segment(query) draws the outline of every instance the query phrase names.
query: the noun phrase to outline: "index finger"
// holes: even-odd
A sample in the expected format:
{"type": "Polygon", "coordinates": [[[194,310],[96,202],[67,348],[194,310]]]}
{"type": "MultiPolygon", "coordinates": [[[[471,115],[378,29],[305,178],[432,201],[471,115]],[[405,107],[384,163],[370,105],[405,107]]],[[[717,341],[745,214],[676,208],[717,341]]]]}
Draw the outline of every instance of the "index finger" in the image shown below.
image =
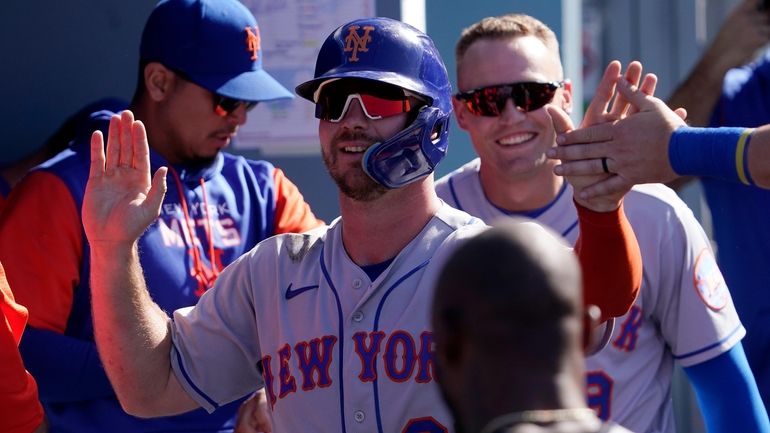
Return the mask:
{"type": "Polygon", "coordinates": [[[561,165],[565,167],[559,170],[558,175],[571,175],[598,174],[602,173],[601,166],[595,170],[593,164],[571,164],[571,162],[581,162],[586,160],[598,159],[607,156],[606,142],[598,142],[600,143],[579,144],[575,144],[564,146],[558,146],[548,149],[547,156],[552,159],[557,159],[562,161],[561,165]]]}
{"type": "MultiPolygon", "coordinates": [[[[654,96],[657,82],[657,75],[650,73],[645,75],[645,76],[640,87],[641,92],[645,94],[650,96],[654,96]]],[[[631,105],[628,110],[629,115],[637,113],[640,110],[633,105],[631,105]]]]}
{"type": "MultiPolygon", "coordinates": [[[[617,93],[613,101],[611,110],[609,114],[611,119],[616,120],[622,117],[626,112],[629,106],[628,102],[622,93],[617,93]]],[[[632,61],[628,66],[625,74],[622,80],[635,86],[638,86],[642,71],[642,66],[640,62],[636,61],[632,61]]]]}
{"type": "Polygon", "coordinates": [[[561,146],[579,144],[604,142],[612,140],[613,136],[612,130],[613,130],[614,123],[604,123],[596,125],[582,128],[562,133],[557,136],[557,144],[561,146]]]}
{"type": "Polygon", "coordinates": [[[583,118],[588,118],[599,119],[605,112],[615,91],[615,86],[620,74],[622,68],[619,61],[615,60],[609,63],[590,103],[583,118]]]}

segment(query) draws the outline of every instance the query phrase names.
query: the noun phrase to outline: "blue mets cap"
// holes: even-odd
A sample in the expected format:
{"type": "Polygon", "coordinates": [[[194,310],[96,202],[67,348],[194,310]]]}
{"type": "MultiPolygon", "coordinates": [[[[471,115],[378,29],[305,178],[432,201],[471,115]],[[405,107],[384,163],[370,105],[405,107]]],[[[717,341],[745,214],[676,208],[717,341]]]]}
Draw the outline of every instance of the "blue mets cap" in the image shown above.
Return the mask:
{"type": "Polygon", "coordinates": [[[161,0],[156,6],[147,21],[142,36],[140,48],[140,59],[144,62],[158,62],[171,69],[182,73],[193,82],[210,91],[223,96],[248,101],[263,101],[292,98],[293,94],[283,86],[262,68],[263,54],[260,43],[260,34],[256,19],[248,9],[237,0],[161,0]]]}

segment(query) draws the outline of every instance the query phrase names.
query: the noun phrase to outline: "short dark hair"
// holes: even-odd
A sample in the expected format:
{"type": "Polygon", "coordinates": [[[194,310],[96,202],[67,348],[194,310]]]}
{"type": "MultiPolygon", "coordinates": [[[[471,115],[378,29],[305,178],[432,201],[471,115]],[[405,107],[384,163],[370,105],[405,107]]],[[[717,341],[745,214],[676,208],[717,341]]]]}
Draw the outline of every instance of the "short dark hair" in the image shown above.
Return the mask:
{"type": "Polygon", "coordinates": [[[543,41],[548,48],[553,49],[558,55],[559,49],[559,44],[555,34],[547,25],[535,18],[524,14],[508,14],[503,16],[487,17],[464,29],[456,45],[455,52],[457,63],[461,62],[469,47],[475,42],[481,39],[503,39],[522,36],[534,36],[543,41]]]}
{"type": "Polygon", "coordinates": [[[473,341],[498,343],[494,344],[480,344],[478,349],[490,353],[508,353],[512,350],[519,350],[499,343],[510,341],[526,342],[534,339],[547,337],[552,344],[538,349],[534,343],[528,349],[536,352],[540,350],[551,351],[564,350],[563,342],[567,341],[565,323],[579,324],[582,316],[581,279],[578,261],[565,242],[549,229],[532,222],[525,224],[515,221],[506,221],[466,241],[453,252],[444,265],[437,280],[433,314],[437,324],[449,334],[465,333],[473,341]]]}

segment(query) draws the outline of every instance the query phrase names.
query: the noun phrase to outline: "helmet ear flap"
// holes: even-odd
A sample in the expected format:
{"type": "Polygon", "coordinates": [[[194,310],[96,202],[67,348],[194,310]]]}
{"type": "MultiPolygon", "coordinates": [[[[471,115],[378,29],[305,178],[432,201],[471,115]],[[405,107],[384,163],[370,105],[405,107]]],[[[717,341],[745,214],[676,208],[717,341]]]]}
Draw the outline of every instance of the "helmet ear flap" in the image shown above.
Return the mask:
{"type": "Polygon", "coordinates": [[[364,171],[376,182],[388,188],[393,189],[402,187],[425,177],[432,173],[436,165],[445,157],[448,131],[449,117],[434,107],[422,107],[417,118],[412,124],[389,139],[375,144],[368,148],[362,160],[364,171]]]}

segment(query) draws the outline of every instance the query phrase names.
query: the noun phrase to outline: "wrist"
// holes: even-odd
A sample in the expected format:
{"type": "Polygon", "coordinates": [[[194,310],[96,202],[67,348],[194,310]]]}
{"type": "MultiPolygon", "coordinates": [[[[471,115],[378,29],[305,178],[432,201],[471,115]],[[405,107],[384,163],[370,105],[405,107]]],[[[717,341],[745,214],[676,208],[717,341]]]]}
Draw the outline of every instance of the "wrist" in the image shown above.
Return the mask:
{"type": "Polygon", "coordinates": [[[622,200],[616,202],[616,206],[614,208],[600,211],[584,205],[580,200],[573,196],[573,201],[575,205],[581,224],[591,224],[592,226],[603,227],[619,226],[622,220],[621,216],[622,200]]]}
{"type": "Polygon", "coordinates": [[[748,185],[754,184],[748,169],[747,153],[754,129],[740,128],[701,128],[681,127],[673,132],[669,140],[668,154],[671,167],[678,175],[703,176],[738,182],[748,185]]]}
{"type": "Polygon", "coordinates": [[[131,241],[97,240],[95,241],[89,241],[89,247],[92,261],[100,260],[121,261],[128,257],[138,253],[138,241],[131,241]]]}
{"type": "Polygon", "coordinates": [[[574,197],[575,203],[580,206],[587,211],[598,213],[607,213],[615,211],[619,208],[620,203],[618,200],[606,199],[593,199],[587,200],[574,197]]]}

